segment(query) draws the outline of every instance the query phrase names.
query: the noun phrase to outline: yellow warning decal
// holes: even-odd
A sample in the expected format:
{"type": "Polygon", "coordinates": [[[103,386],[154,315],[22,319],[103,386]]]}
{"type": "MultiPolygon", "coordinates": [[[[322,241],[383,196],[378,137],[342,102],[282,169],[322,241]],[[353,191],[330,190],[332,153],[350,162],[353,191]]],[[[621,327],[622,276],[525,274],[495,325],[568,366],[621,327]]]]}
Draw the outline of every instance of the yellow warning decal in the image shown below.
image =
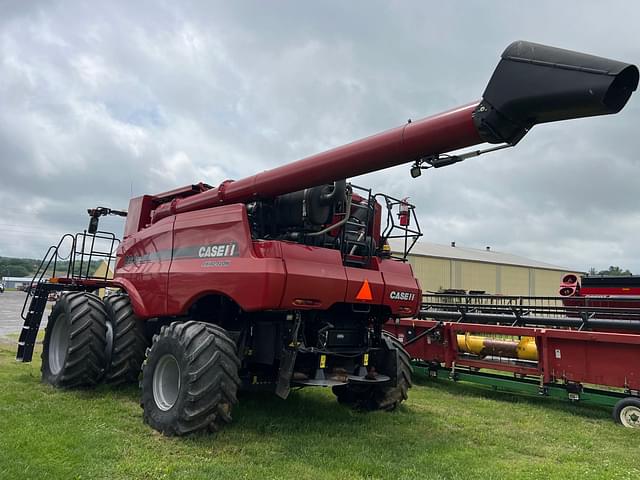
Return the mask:
{"type": "Polygon", "coordinates": [[[320,363],[319,367],[321,368],[325,368],[326,364],[326,355],[321,355],[320,358],[320,363]]]}
{"type": "Polygon", "coordinates": [[[368,366],[369,362],[369,354],[367,353],[365,353],[363,359],[363,366],[368,366]]]}

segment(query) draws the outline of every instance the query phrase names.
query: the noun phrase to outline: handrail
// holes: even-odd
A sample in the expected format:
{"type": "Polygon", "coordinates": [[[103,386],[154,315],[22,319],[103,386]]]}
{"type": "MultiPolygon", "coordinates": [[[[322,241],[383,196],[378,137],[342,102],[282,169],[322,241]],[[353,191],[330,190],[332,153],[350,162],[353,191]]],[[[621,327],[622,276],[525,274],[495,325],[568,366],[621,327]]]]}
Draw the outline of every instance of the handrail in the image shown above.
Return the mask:
{"type": "Polygon", "coordinates": [[[115,252],[120,242],[113,233],[100,231],[90,235],[86,230],[76,234],[67,233],[62,236],[57,245],[50,246],[35,272],[31,282],[26,291],[26,295],[21,313],[22,319],[26,321],[29,310],[30,300],[35,296],[38,285],[53,277],[64,277],[75,281],[90,280],[97,280],[106,281],[108,276],[108,267],[103,276],[96,276],[89,272],[96,260],[105,260],[109,266],[115,259],[115,252]],[[63,258],[60,254],[61,248],[69,239],[71,243],[68,256],[63,258]],[[96,250],[96,241],[106,241],[106,251],[96,250]],[[61,272],[59,262],[67,261],[66,270],[61,272]]]}
{"type": "Polygon", "coordinates": [[[74,259],[75,247],[75,242],[76,240],[73,235],[67,233],[61,237],[57,245],[50,246],[35,272],[31,282],[26,292],[27,292],[21,313],[21,318],[26,321],[26,316],[25,312],[30,299],[34,294],[38,284],[42,282],[45,275],[50,269],[52,261],[53,265],[52,276],[56,276],[58,265],[58,259],[64,260],[59,254],[60,248],[66,239],[70,238],[72,243],[69,255],[69,263],[67,267],[67,277],[74,259]]]}

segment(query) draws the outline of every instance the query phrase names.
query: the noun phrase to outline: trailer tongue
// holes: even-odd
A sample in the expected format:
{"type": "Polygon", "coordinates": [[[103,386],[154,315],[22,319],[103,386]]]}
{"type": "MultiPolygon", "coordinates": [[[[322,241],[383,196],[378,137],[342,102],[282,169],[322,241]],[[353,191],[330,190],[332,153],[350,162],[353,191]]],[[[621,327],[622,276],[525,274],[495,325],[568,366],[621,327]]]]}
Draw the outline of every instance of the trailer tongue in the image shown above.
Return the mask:
{"type": "Polygon", "coordinates": [[[57,270],[60,244],[47,253],[25,304],[17,359],[30,362],[48,291],[64,291],[49,319],[44,341],[42,380],[60,388],[135,381],[142,365],[142,401],[145,421],[162,433],[180,435],[229,423],[239,387],[268,389],[285,399],[292,386],[331,386],[339,401],[362,408],[391,410],[406,399],[411,383],[410,358],[400,342],[383,331],[383,323],[419,314],[421,291],[405,255],[421,234],[413,204],[348,183],[347,178],[411,162],[411,176],[418,176],[422,169],[443,167],[503,147],[516,145],[536,124],[620,112],[638,84],[638,68],[629,64],[527,42],[515,42],[505,50],[480,102],[474,102],[238,181],[226,180],[215,188],[203,183],[130,199],[123,239],[115,255],[116,265],[113,279],[97,276],[88,268],[96,258],[114,259],[115,236],[98,231],[99,216],[126,212],[104,208],[90,209],[90,232],[65,237],[71,244],[71,254],[63,275],[57,270]],[[404,239],[405,250],[394,259],[387,242],[394,238],[404,239]],[[455,155],[447,153],[488,142],[499,146],[455,155]],[[102,300],[90,292],[105,286],[120,290],[102,300]],[[95,247],[100,240],[110,242],[110,248],[95,247]]]}

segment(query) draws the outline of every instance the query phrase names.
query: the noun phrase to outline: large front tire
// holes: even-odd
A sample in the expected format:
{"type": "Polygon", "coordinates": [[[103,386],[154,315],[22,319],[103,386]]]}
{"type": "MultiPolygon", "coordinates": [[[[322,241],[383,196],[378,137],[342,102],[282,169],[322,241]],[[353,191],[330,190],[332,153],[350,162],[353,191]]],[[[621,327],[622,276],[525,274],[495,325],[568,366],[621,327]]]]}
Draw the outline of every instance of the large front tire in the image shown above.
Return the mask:
{"type": "Polygon", "coordinates": [[[106,377],[107,382],[114,385],[138,382],[142,364],[144,360],[148,342],[144,332],[144,327],[142,322],[135,317],[128,294],[114,294],[106,297],[104,301],[107,318],[107,324],[111,339],[110,352],[110,359],[106,377]]]}
{"type": "Polygon", "coordinates": [[[142,405],[144,409],[144,419],[150,426],[166,435],[183,435],[206,429],[214,430],[231,421],[231,409],[237,402],[237,392],[240,381],[238,374],[240,363],[236,351],[236,345],[225,330],[217,326],[193,321],[177,322],[162,328],[159,335],[155,336],[142,370],[142,405]]]}
{"type": "Polygon", "coordinates": [[[383,331],[381,345],[380,360],[376,366],[379,373],[390,376],[391,380],[388,384],[379,386],[345,385],[333,387],[332,391],[340,403],[347,404],[364,410],[394,410],[401,403],[408,398],[408,390],[412,385],[411,375],[412,371],[410,357],[398,339],[383,331]]]}
{"type": "Polygon", "coordinates": [[[106,366],[106,315],[103,304],[99,297],[91,293],[83,292],[70,292],[62,295],[53,308],[46,327],[42,357],[42,381],[56,387],[66,388],[95,386],[102,380],[106,366]]]}

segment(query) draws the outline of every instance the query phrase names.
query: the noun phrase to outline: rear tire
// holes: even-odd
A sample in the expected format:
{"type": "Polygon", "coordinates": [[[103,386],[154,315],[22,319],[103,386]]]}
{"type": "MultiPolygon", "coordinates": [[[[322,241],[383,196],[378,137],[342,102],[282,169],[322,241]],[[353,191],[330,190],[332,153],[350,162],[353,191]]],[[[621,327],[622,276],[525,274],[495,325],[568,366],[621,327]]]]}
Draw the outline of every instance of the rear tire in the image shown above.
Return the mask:
{"type": "Polygon", "coordinates": [[[138,382],[148,343],[147,339],[144,333],[144,325],[134,314],[129,297],[125,294],[115,294],[105,298],[104,303],[107,316],[107,325],[111,332],[112,342],[109,364],[105,381],[115,385],[138,382]]]}
{"type": "Polygon", "coordinates": [[[142,404],[144,411],[144,419],[150,426],[166,435],[183,435],[206,429],[215,430],[231,421],[231,409],[237,402],[237,392],[240,381],[237,373],[240,366],[235,343],[226,331],[218,326],[192,321],[176,322],[162,328],[159,334],[155,336],[142,370],[142,404]]]}
{"type": "Polygon", "coordinates": [[[83,292],[70,292],[62,295],[54,306],[46,327],[42,357],[42,381],[55,387],[64,388],[95,386],[103,377],[106,365],[106,315],[103,304],[99,297],[91,293],[83,292]]]}
{"type": "Polygon", "coordinates": [[[412,385],[411,375],[412,371],[410,357],[398,339],[383,331],[382,338],[382,360],[376,365],[378,372],[391,377],[391,382],[385,385],[377,386],[344,385],[333,387],[332,391],[336,395],[338,402],[362,409],[369,410],[383,410],[390,411],[395,409],[402,402],[408,398],[408,390],[412,385]]]}

